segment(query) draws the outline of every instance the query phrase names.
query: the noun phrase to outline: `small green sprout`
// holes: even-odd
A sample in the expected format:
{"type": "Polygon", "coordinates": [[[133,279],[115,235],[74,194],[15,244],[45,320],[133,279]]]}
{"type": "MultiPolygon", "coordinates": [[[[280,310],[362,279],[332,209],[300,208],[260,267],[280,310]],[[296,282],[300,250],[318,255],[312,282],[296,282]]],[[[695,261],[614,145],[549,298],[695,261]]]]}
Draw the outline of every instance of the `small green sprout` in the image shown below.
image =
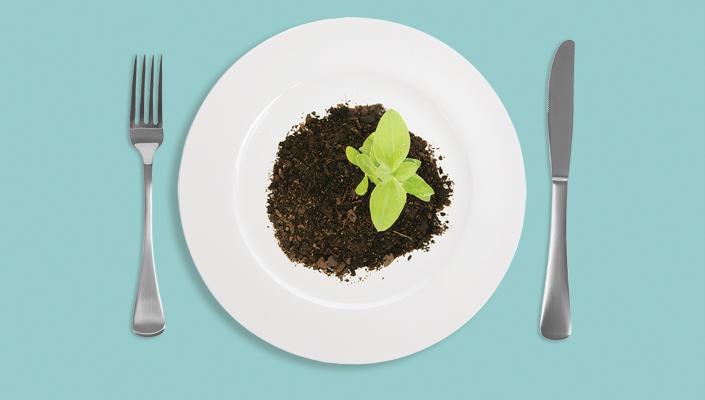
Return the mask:
{"type": "Polygon", "coordinates": [[[410,134],[405,122],[397,111],[390,109],[384,113],[379,122],[375,131],[369,135],[359,149],[349,146],[345,150],[348,161],[359,168],[365,174],[355,189],[357,195],[362,196],[367,192],[370,180],[375,186],[370,197],[370,211],[373,224],[377,231],[384,231],[391,227],[398,218],[404,207],[408,193],[427,203],[435,191],[416,173],[421,164],[419,160],[407,158],[410,146],[410,134]]]}

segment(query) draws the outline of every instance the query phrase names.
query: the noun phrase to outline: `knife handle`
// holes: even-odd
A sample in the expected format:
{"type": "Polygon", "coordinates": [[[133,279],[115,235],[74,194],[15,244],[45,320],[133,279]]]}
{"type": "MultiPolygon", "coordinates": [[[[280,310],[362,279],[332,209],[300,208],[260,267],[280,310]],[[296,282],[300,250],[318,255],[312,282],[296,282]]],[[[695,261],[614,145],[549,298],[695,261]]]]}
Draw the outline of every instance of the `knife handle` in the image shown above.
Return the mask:
{"type": "Polygon", "coordinates": [[[567,178],[554,178],[552,182],[552,208],[550,238],[548,260],[540,322],[540,329],[543,336],[549,339],[558,340],[567,338],[571,333],[571,318],[567,264],[566,225],[567,185],[567,178]]]}

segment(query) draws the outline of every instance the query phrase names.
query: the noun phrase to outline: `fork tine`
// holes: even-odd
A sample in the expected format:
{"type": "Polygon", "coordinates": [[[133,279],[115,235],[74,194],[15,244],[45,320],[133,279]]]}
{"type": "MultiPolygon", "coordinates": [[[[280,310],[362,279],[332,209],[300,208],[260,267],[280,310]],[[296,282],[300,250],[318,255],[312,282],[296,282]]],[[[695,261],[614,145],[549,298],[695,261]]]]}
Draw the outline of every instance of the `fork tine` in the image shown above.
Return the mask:
{"type": "Polygon", "coordinates": [[[144,123],[144,114],[145,92],[145,75],[146,65],[145,67],[146,60],[146,56],[144,55],[143,54],[142,74],[141,85],[140,92],[141,90],[140,109],[138,125],[143,125],[144,123]]]}
{"type": "Polygon", "coordinates": [[[135,55],[133,66],[133,71],[131,91],[130,114],[130,127],[134,127],[135,123],[136,101],[136,81],[137,77],[136,73],[137,67],[137,55],[135,55]]]}
{"type": "Polygon", "coordinates": [[[162,67],[163,55],[160,55],[159,75],[158,80],[157,111],[157,115],[158,121],[157,126],[162,128],[162,67]]]}
{"type": "Polygon", "coordinates": [[[149,111],[149,120],[148,122],[150,126],[154,126],[153,109],[153,102],[154,80],[154,55],[152,55],[151,64],[150,80],[149,103],[148,107],[149,111]]]}

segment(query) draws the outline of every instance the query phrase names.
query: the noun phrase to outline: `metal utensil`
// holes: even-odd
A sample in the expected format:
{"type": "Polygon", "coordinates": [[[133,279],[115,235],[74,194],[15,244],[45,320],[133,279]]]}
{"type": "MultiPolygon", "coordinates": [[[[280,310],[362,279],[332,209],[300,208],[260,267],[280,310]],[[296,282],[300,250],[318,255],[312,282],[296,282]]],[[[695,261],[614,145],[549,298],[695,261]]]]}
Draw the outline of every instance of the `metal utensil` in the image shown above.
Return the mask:
{"type": "Polygon", "coordinates": [[[134,60],[131,92],[130,119],[129,131],[131,142],[140,154],[144,165],[144,178],[145,214],[141,269],[133,316],[133,329],[136,334],[143,336],[154,336],[159,334],[166,328],[154,265],[152,238],[152,166],[154,153],[163,141],[162,100],[162,56],[159,61],[157,101],[157,116],[155,121],[153,110],[154,78],[154,55],[151,60],[148,112],[148,120],[145,120],[145,84],[146,56],[143,57],[141,76],[139,111],[138,120],[135,119],[136,109],[136,89],[138,61],[136,55],[134,60]]]}
{"type": "Polygon", "coordinates": [[[541,314],[540,327],[542,335],[549,339],[558,340],[566,338],[571,335],[571,318],[567,264],[566,223],[567,187],[572,138],[573,118],[574,64],[575,43],[569,39],[560,45],[554,57],[550,72],[548,92],[548,125],[552,180],[552,202],[551,227],[548,260],[541,314]]]}

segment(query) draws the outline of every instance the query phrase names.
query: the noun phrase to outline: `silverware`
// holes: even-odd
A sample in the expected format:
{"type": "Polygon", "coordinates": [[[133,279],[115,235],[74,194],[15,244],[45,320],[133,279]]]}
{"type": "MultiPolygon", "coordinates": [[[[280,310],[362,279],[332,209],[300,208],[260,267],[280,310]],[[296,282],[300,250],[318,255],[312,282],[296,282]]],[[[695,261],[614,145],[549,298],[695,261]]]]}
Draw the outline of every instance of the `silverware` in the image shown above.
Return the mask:
{"type": "Polygon", "coordinates": [[[567,188],[572,137],[573,121],[574,61],[575,43],[569,40],[562,43],[556,52],[550,72],[548,92],[548,125],[552,180],[552,202],[551,227],[548,260],[541,314],[540,327],[542,335],[549,339],[558,340],[566,338],[571,335],[571,318],[567,264],[566,223],[567,188]]]}
{"type": "Polygon", "coordinates": [[[139,108],[139,117],[135,120],[136,107],[137,55],[135,56],[133,70],[131,93],[130,124],[129,131],[131,142],[140,154],[144,165],[144,190],[145,206],[144,234],[139,285],[136,297],[133,319],[133,331],[137,334],[143,336],[154,336],[159,334],[166,328],[154,265],[152,238],[152,166],[154,153],[163,141],[162,116],[162,57],[160,57],[159,64],[157,99],[157,115],[155,120],[153,111],[154,77],[154,55],[151,60],[148,113],[148,120],[144,119],[145,103],[145,84],[146,56],[144,56],[142,65],[139,108]]]}

